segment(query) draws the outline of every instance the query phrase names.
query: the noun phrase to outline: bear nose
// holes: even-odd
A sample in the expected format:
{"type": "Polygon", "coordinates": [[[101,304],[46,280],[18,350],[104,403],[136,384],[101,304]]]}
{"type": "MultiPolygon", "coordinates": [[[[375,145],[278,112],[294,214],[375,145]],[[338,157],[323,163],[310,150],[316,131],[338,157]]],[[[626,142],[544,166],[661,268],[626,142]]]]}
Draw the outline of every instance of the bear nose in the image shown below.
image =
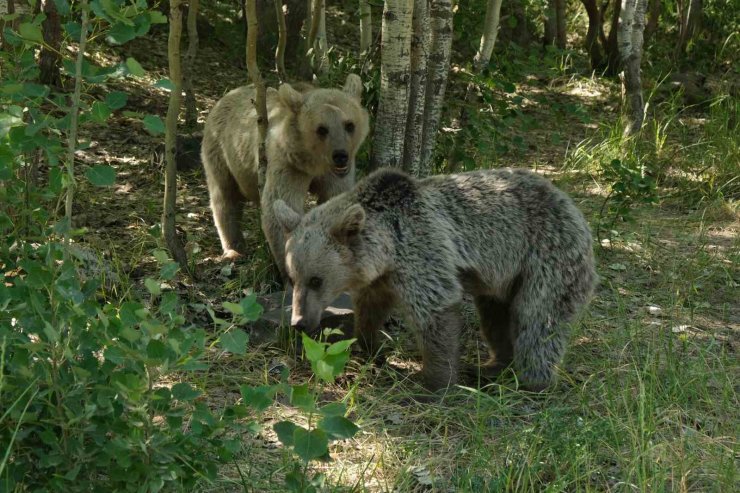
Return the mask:
{"type": "Polygon", "coordinates": [[[343,167],[347,165],[348,159],[348,153],[343,150],[334,151],[332,156],[334,161],[335,165],[343,167]]]}
{"type": "Polygon", "coordinates": [[[306,324],[305,319],[301,317],[296,319],[295,318],[291,320],[291,328],[298,331],[302,331],[305,332],[306,330],[306,324]]]}

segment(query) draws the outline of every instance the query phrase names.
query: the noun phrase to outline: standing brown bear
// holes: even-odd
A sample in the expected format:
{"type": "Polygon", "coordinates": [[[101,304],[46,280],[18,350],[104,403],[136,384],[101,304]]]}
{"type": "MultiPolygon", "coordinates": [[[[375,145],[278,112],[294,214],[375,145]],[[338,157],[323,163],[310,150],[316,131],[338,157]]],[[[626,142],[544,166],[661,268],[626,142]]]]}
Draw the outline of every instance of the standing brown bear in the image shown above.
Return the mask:
{"type": "Polygon", "coordinates": [[[214,221],[222,244],[224,258],[234,258],[244,253],[240,222],[245,201],[261,202],[262,227],[280,271],[285,280],[284,249],[285,240],[283,230],[275,219],[272,204],[280,198],[295,210],[302,211],[309,190],[317,195],[320,203],[351,188],[355,180],[355,157],[368,132],[368,113],[361,105],[362,82],[358,75],[349,74],[343,89],[323,89],[304,86],[301,93],[288,84],[267,91],[268,129],[266,144],[268,165],[264,190],[260,200],[257,182],[259,135],[254,100],[256,95],[253,85],[242,87],[227,93],[214,107],[205,123],[202,150],[202,160],[205,169],[214,221]]]}

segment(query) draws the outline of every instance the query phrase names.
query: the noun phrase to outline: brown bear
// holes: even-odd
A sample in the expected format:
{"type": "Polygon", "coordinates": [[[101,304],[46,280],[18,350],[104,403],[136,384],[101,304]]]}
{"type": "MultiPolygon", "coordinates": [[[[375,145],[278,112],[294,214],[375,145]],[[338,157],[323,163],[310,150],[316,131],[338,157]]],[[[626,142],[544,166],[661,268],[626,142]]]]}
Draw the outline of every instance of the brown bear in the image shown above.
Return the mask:
{"type": "Polygon", "coordinates": [[[351,294],[355,312],[355,334],[371,353],[376,353],[377,332],[393,309],[401,312],[415,331],[421,344],[424,384],[433,391],[457,383],[462,320],[458,311],[465,292],[473,296],[481,319],[481,329],[494,357],[488,364],[491,374],[512,364],[520,382],[532,390],[541,390],[552,383],[568,343],[567,323],[589,301],[596,282],[590,227],[573,200],[542,177],[522,169],[501,169],[415,179],[394,169],[382,169],[361,180],[354,189],[332,199],[302,216],[283,201],[274,202],[275,214],[287,232],[286,265],[293,286],[292,325],[300,330],[315,334],[323,309],[345,290],[351,294]]]}
{"type": "Polygon", "coordinates": [[[295,210],[302,211],[309,190],[317,195],[320,203],[352,187],[355,180],[355,157],[368,132],[368,113],[361,105],[362,83],[359,76],[350,73],[342,90],[314,88],[308,85],[301,85],[300,92],[287,84],[267,91],[268,129],[266,148],[268,164],[264,190],[260,198],[257,183],[259,134],[254,103],[255,91],[252,85],[230,91],[214,106],[205,123],[201,155],[206,175],[214,220],[222,245],[224,258],[234,258],[244,253],[240,222],[245,201],[261,202],[262,227],[280,272],[284,274],[284,237],[282,229],[275,220],[272,205],[278,199],[285,201],[295,210]]]}

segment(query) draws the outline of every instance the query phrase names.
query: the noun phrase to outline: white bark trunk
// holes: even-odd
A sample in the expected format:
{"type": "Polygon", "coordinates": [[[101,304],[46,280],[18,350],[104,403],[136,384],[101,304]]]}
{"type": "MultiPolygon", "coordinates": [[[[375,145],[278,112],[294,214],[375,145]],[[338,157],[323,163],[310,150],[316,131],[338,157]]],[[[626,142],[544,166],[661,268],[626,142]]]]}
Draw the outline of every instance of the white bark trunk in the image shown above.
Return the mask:
{"type": "Polygon", "coordinates": [[[502,0],[489,0],[487,7],[484,27],[479,49],[474,58],[474,64],[477,72],[488,65],[490,61],[497,37],[499,27],[500,15],[502,0]]]}
{"type": "Polygon", "coordinates": [[[421,148],[423,131],[427,70],[427,61],[431,39],[429,9],[429,0],[415,0],[412,25],[411,58],[411,74],[409,90],[409,101],[404,149],[403,167],[417,177],[424,175],[420,166],[421,160],[421,148]]]}
{"type": "Polygon", "coordinates": [[[372,43],[372,25],[371,8],[369,0],[359,0],[360,26],[360,52],[364,53],[368,51],[372,43]]]}
{"type": "Polygon", "coordinates": [[[380,95],[375,128],[372,167],[389,166],[398,167],[402,164],[408,105],[408,91],[410,60],[411,30],[414,0],[386,0],[383,15],[381,35],[381,68],[380,95]]]}
{"type": "Polygon", "coordinates": [[[623,86],[623,91],[627,105],[629,106],[627,122],[624,132],[626,136],[638,133],[644,120],[644,104],[642,92],[640,68],[643,48],[643,38],[647,0],[621,0],[621,8],[619,24],[617,35],[620,56],[624,69],[622,76],[623,86]]]}
{"type": "Polygon", "coordinates": [[[427,85],[425,97],[424,129],[422,139],[422,157],[420,174],[428,174],[431,168],[431,161],[436,142],[437,132],[448,78],[453,32],[453,13],[451,0],[432,0],[430,4],[431,45],[427,64],[427,85]]]}
{"type": "Polygon", "coordinates": [[[193,76],[195,69],[195,63],[199,42],[197,30],[197,15],[199,8],[199,0],[189,0],[187,23],[188,46],[185,58],[183,77],[183,88],[185,92],[185,120],[186,126],[192,129],[197,127],[197,119],[198,115],[197,106],[193,85],[193,76]]]}

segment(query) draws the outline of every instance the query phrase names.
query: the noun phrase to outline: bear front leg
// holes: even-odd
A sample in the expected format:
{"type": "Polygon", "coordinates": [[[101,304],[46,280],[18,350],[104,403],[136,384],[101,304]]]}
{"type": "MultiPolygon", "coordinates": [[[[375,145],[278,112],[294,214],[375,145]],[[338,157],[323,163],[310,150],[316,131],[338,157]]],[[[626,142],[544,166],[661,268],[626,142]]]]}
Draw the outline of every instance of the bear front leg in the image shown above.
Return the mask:
{"type": "Polygon", "coordinates": [[[346,176],[339,177],[332,173],[327,173],[313,179],[310,185],[310,192],[316,195],[318,204],[322,204],[333,197],[351,189],[355,183],[355,169],[353,164],[346,176]]]}
{"type": "Polygon", "coordinates": [[[241,230],[241,219],[244,203],[244,198],[238,190],[236,183],[230,175],[225,179],[221,180],[217,183],[209,183],[210,195],[210,203],[215,223],[223,251],[223,259],[234,259],[244,253],[243,240],[241,230]]]}
{"type": "Polygon", "coordinates": [[[425,327],[421,327],[421,345],[423,364],[422,375],[423,385],[432,392],[448,388],[457,383],[458,375],[460,338],[462,330],[462,320],[459,314],[457,305],[434,315],[432,321],[425,327]]]}
{"type": "Polygon", "coordinates": [[[352,298],[354,313],[354,334],[363,350],[373,357],[379,357],[380,343],[378,331],[388,318],[395,303],[395,296],[389,288],[385,279],[381,278],[359,293],[354,293],[352,298]]]}

